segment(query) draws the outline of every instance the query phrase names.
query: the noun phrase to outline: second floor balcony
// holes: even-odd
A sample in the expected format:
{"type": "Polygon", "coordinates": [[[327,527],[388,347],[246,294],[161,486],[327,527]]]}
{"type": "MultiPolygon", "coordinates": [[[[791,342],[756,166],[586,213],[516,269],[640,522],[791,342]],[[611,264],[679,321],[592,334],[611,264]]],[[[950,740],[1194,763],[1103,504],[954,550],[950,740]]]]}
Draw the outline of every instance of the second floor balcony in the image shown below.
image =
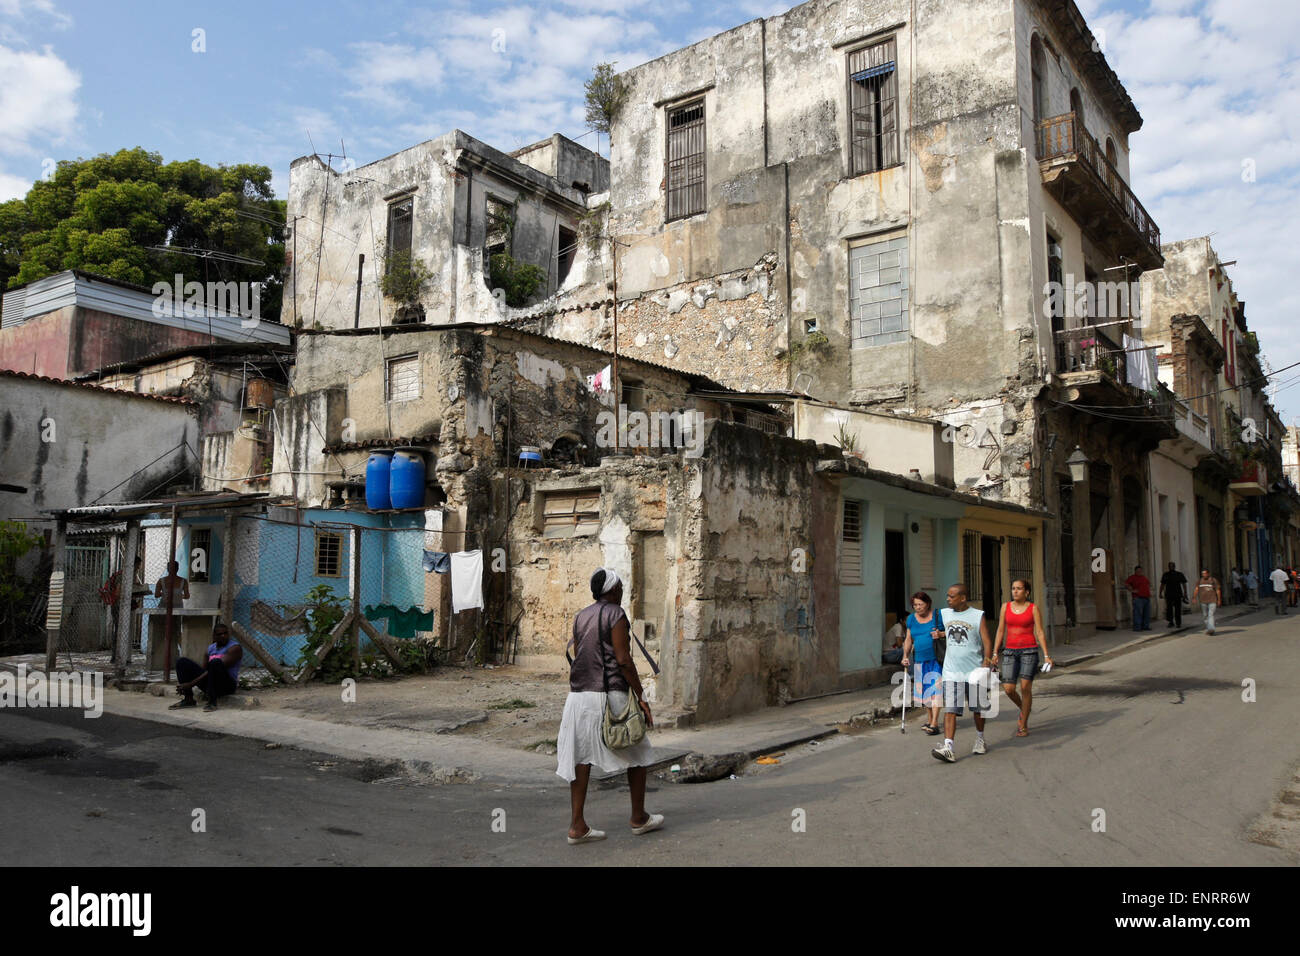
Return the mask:
{"type": "Polygon", "coordinates": [[[1139,201],[1098,142],[1072,111],[1037,123],[1035,144],[1044,186],[1097,244],[1147,269],[1157,269],[1163,266],[1159,228],[1139,201]]]}
{"type": "Polygon", "coordinates": [[[1113,337],[1126,322],[1114,322],[1083,326],[1055,332],[1056,386],[1062,406],[1075,405],[1101,427],[1110,427],[1127,440],[1134,439],[1152,449],[1161,441],[1178,437],[1174,394],[1157,380],[1152,362],[1149,373],[1141,351],[1129,352],[1113,337]]]}

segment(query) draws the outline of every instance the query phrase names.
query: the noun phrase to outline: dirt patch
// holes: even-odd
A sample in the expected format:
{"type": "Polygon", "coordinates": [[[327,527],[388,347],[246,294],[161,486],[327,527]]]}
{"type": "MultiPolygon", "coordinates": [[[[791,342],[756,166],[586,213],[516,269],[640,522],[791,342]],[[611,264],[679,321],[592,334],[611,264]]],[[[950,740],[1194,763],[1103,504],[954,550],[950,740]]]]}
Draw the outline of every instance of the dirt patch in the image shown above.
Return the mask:
{"type": "Polygon", "coordinates": [[[1295,770],[1288,785],[1284,787],[1267,811],[1261,815],[1248,829],[1248,838],[1253,842],[1282,849],[1293,854],[1300,854],[1300,770],[1295,770]]]}
{"type": "Polygon", "coordinates": [[[371,726],[475,737],[523,750],[540,749],[546,744],[554,745],[568,689],[567,674],[523,670],[512,666],[489,668],[447,666],[431,674],[383,680],[360,679],[348,694],[341,685],[276,686],[246,691],[262,707],[320,720],[359,726],[371,726]]]}

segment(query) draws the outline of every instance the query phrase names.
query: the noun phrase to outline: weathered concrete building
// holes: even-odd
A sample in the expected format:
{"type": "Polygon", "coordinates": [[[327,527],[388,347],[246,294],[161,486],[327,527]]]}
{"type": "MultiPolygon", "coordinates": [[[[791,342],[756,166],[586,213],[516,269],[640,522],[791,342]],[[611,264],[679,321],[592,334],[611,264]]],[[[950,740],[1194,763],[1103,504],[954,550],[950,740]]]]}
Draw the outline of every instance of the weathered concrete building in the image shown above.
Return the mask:
{"type": "Polygon", "coordinates": [[[1213,453],[1200,455],[1195,474],[1195,523],[1200,542],[1198,562],[1222,578],[1233,567],[1259,570],[1272,562],[1283,544],[1295,504],[1289,488],[1276,485],[1282,466],[1283,423],[1266,395],[1267,380],[1256,335],[1247,328],[1245,303],[1237,295],[1224,264],[1206,236],[1169,243],[1164,248],[1165,266],[1142,276],[1147,339],[1170,344],[1172,386],[1191,407],[1191,427],[1202,427],[1209,433],[1200,445],[1213,453]],[[1177,375],[1180,359],[1186,366],[1185,375],[1177,375]]]}
{"type": "Polygon", "coordinates": [[[291,165],[287,218],[293,225],[283,321],[300,328],[330,330],[378,327],[404,322],[485,322],[510,316],[512,309],[591,283],[589,246],[579,239],[590,196],[608,189],[608,161],[558,134],[509,156],[457,130],[360,167],[335,170],[315,155],[298,158],[291,165]]]}
{"type": "MultiPolygon", "coordinates": [[[[960,4],[815,0],[777,16],[755,20],[623,73],[627,99],[611,130],[611,194],[606,229],[613,240],[620,353],[671,360],[737,389],[804,395],[818,403],[932,419],[948,427],[956,487],[1058,515],[1042,583],[1055,622],[1115,624],[1122,613],[1116,568],[1150,562],[1146,452],[1175,435],[1164,394],[1144,358],[1132,300],[1140,272],[1161,263],[1159,232],[1128,184],[1128,137],[1142,121],[1073,2],[974,0],[960,4]],[[1077,451],[1091,464],[1077,492],[1066,460],[1077,451]],[[1105,573],[1092,572],[1097,547],[1108,553],[1105,573]]],[[[961,574],[971,579],[977,605],[1005,595],[1013,559],[1002,534],[982,533],[966,547],[961,574]],[[990,565],[998,568],[985,595],[981,581],[990,565]]],[[[537,327],[556,335],[609,342],[612,315],[589,311],[542,315],[537,327]]]]}

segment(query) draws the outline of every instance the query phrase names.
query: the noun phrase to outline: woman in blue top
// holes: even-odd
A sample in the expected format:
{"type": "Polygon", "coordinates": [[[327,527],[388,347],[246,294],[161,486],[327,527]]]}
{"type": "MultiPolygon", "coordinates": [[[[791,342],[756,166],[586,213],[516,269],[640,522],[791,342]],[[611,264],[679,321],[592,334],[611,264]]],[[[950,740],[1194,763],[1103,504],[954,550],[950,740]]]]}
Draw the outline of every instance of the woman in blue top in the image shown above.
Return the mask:
{"type": "Polygon", "coordinates": [[[902,664],[905,669],[915,663],[914,678],[914,695],[919,697],[929,713],[929,721],[921,728],[928,736],[940,733],[938,725],[942,700],[940,677],[943,668],[937,659],[934,643],[935,634],[943,634],[942,612],[934,609],[932,599],[923,591],[918,591],[910,597],[914,613],[907,618],[906,625],[908,633],[905,639],[902,664]]]}

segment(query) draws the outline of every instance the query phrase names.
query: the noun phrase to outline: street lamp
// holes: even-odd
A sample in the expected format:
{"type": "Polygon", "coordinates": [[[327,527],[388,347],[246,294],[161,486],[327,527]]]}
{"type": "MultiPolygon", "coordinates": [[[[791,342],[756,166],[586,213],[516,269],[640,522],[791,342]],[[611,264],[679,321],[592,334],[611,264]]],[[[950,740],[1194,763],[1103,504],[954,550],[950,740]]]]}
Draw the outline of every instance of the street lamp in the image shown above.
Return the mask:
{"type": "Polygon", "coordinates": [[[1088,469],[1089,461],[1080,446],[1076,445],[1076,448],[1066,461],[1070,471],[1072,480],[1075,484],[1088,480],[1088,469]]]}

